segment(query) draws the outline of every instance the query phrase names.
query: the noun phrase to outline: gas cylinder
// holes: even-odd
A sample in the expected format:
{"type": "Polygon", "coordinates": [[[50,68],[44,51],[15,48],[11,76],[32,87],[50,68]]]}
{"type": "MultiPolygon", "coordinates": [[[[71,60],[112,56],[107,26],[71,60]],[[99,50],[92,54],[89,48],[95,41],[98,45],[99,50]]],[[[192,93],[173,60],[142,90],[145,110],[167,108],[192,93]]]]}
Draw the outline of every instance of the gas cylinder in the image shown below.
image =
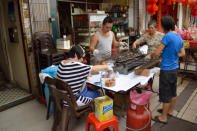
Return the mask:
{"type": "Polygon", "coordinates": [[[127,127],[127,131],[150,131],[151,129],[151,112],[149,106],[149,101],[146,103],[142,105],[141,104],[137,104],[133,102],[130,99],[130,106],[128,111],[127,112],[127,123],[126,121],[127,127]]]}

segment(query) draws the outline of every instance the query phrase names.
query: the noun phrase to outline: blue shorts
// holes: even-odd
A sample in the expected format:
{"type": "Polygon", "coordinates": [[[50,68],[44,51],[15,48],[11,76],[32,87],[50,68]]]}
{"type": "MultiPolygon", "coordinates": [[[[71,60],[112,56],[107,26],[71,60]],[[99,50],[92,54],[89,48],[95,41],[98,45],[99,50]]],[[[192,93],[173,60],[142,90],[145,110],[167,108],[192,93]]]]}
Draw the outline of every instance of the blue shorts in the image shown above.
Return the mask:
{"type": "Polygon", "coordinates": [[[83,91],[76,97],[77,100],[79,96],[81,96],[88,97],[93,99],[99,97],[100,96],[100,92],[95,90],[90,89],[86,86],[85,86],[83,91]]]}

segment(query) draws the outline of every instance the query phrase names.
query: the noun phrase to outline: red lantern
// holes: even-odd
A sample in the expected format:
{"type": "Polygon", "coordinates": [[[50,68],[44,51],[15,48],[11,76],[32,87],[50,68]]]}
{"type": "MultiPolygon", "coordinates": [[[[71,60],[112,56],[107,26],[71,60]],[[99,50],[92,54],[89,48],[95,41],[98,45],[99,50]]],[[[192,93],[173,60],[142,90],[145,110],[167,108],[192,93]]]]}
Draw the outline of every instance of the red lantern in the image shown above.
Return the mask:
{"type": "Polygon", "coordinates": [[[149,4],[153,4],[158,2],[158,0],[147,0],[148,5],[149,4]]]}
{"type": "Polygon", "coordinates": [[[166,1],[165,0],[161,0],[158,2],[161,2],[162,4],[166,1]]]}
{"type": "Polygon", "coordinates": [[[167,0],[166,2],[166,6],[167,4],[168,6],[172,4],[172,0],[167,0]]]}
{"type": "Polygon", "coordinates": [[[192,5],[196,5],[197,4],[197,0],[193,0],[192,3],[192,5]]]}
{"type": "Polygon", "coordinates": [[[159,1],[157,0],[147,0],[148,5],[146,9],[147,9],[147,10],[150,15],[154,15],[158,9],[158,6],[155,4],[159,1]]]}
{"type": "Polygon", "coordinates": [[[194,7],[193,5],[193,10],[197,10],[197,5],[195,5],[194,7]]]}
{"type": "Polygon", "coordinates": [[[158,6],[155,4],[152,5],[154,11],[156,11],[154,12],[158,11],[158,6]]]}
{"type": "Polygon", "coordinates": [[[186,0],[186,3],[190,5],[193,3],[193,0],[186,0]]]}
{"type": "Polygon", "coordinates": [[[185,4],[186,2],[186,0],[176,0],[177,3],[181,3],[185,4]]]}
{"type": "Polygon", "coordinates": [[[197,16],[197,5],[193,5],[192,8],[192,16],[195,17],[197,16]]]}
{"type": "Polygon", "coordinates": [[[186,0],[182,0],[182,5],[184,6],[186,4],[186,0]]]}
{"type": "Polygon", "coordinates": [[[192,16],[195,17],[197,16],[197,10],[193,11],[192,12],[192,16]]]}

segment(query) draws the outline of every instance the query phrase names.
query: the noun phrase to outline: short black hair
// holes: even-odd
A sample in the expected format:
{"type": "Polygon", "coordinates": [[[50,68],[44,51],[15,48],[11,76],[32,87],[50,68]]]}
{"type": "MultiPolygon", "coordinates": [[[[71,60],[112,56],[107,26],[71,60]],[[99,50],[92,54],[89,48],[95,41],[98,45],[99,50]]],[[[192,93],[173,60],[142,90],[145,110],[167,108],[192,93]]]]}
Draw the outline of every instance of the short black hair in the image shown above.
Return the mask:
{"type": "Polygon", "coordinates": [[[174,19],[170,16],[165,16],[161,18],[161,24],[164,31],[167,32],[171,30],[174,31],[175,29],[175,24],[174,19]]]}
{"type": "Polygon", "coordinates": [[[81,59],[82,58],[84,53],[85,53],[84,49],[79,45],[74,45],[76,46],[73,46],[69,53],[69,58],[74,58],[75,56],[76,53],[78,59],[81,59]]]}
{"type": "Polygon", "coordinates": [[[157,28],[157,22],[154,20],[152,20],[148,22],[148,28],[150,25],[154,25],[155,28],[157,28]]]}
{"type": "Polygon", "coordinates": [[[107,23],[113,23],[113,21],[111,17],[109,16],[105,17],[105,19],[103,21],[103,25],[105,25],[107,23]]]}

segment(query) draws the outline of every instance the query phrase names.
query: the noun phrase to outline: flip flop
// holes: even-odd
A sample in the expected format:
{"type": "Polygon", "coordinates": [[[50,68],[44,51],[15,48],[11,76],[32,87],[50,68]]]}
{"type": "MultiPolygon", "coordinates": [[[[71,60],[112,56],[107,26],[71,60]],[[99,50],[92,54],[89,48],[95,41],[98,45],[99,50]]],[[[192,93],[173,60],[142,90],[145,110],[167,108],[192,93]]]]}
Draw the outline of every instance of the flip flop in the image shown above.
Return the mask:
{"type": "Polygon", "coordinates": [[[169,122],[164,122],[159,120],[159,116],[156,116],[153,120],[156,122],[164,124],[167,124],[169,122]]]}
{"type": "MultiPolygon", "coordinates": [[[[164,109],[159,109],[156,111],[162,114],[163,110],[164,109]]],[[[168,113],[168,116],[174,116],[172,115],[168,113]]]]}

